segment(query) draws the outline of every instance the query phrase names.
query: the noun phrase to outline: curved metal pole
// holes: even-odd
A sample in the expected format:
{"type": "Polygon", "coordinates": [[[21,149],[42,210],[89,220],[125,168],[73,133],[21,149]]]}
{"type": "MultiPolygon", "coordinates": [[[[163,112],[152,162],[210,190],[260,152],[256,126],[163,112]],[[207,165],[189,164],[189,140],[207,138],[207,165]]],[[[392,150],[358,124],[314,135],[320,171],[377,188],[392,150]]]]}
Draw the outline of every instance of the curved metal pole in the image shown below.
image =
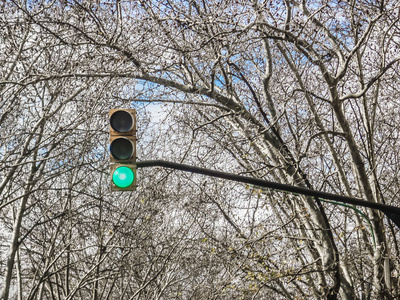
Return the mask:
{"type": "Polygon", "coordinates": [[[337,201],[349,204],[361,206],[380,210],[400,228],[400,207],[391,206],[385,204],[366,201],[362,199],[328,193],[295,186],[274,182],[272,182],[260,179],[244,176],[203,168],[182,164],[160,160],[150,160],[148,161],[144,161],[136,162],[135,164],[137,168],[153,167],[157,166],[174,169],[225,179],[233,181],[246,183],[258,186],[300,194],[313,197],[318,197],[324,199],[337,201]]]}

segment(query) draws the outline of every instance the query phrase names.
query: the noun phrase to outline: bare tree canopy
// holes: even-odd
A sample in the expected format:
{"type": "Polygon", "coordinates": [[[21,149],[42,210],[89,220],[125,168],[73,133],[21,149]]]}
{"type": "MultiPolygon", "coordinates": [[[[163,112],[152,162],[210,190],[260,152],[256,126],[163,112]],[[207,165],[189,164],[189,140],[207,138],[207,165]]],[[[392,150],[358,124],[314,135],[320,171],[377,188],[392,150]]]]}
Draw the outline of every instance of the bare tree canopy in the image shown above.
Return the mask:
{"type": "Polygon", "coordinates": [[[288,0],[167,1],[5,0],[0,5],[0,299],[399,299],[400,275],[399,229],[379,211],[335,203],[324,200],[163,169],[140,169],[137,192],[111,192],[109,187],[108,110],[114,108],[136,108],[138,118],[138,160],[163,159],[348,196],[400,207],[400,138],[400,3],[395,0],[288,0]]]}

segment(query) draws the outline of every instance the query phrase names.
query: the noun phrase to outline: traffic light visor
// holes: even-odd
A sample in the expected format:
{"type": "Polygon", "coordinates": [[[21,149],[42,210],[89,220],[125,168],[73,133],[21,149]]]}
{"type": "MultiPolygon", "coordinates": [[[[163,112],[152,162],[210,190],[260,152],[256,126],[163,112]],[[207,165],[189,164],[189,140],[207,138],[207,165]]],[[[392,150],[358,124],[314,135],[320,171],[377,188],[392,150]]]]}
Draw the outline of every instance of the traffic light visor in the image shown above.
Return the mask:
{"type": "Polygon", "coordinates": [[[134,126],[134,118],[129,112],[121,110],[117,111],[115,111],[110,117],[110,124],[112,128],[116,131],[120,133],[124,133],[130,131],[134,126]]]}
{"type": "Polygon", "coordinates": [[[133,184],[135,175],[132,169],[126,166],[121,166],[117,168],[113,172],[112,176],[112,180],[115,185],[120,188],[126,188],[132,185],[133,184]]]}
{"type": "Polygon", "coordinates": [[[127,138],[121,137],[113,140],[110,145],[110,150],[111,154],[115,159],[122,160],[126,160],[130,159],[135,156],[135,151],[134,146],[131,140],[127,138]]]}

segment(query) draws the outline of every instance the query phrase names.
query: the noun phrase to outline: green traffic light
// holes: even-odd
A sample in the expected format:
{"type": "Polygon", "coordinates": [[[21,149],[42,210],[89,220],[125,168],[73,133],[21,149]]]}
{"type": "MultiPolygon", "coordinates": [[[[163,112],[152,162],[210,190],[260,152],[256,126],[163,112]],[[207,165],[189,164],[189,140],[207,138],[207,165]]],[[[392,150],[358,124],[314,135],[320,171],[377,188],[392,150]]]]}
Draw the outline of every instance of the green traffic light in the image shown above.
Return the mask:
{"type": "Polygon", "coordinates": [[[132,169],[128,167],[124,166],[122,166],[115,169],[112,176],[112,180],[115,185],[120,188],[126,188],[132,185],[134,181],[134,173],[132,169]]]}

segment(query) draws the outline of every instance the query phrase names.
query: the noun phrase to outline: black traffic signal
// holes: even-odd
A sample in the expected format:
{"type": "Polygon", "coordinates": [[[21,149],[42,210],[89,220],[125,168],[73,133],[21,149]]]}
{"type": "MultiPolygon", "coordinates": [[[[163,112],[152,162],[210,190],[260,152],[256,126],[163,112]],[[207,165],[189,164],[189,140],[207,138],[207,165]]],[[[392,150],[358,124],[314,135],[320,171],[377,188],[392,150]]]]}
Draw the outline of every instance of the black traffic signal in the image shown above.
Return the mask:
{"type": "Polygon", "coordinates": [[[110,151],[111,171],[111,191],[129,191],[136,190],[136,166],[133,164],[136,160],[136,109],[111,109],[109,113],[110,131],[110,151]]]}

